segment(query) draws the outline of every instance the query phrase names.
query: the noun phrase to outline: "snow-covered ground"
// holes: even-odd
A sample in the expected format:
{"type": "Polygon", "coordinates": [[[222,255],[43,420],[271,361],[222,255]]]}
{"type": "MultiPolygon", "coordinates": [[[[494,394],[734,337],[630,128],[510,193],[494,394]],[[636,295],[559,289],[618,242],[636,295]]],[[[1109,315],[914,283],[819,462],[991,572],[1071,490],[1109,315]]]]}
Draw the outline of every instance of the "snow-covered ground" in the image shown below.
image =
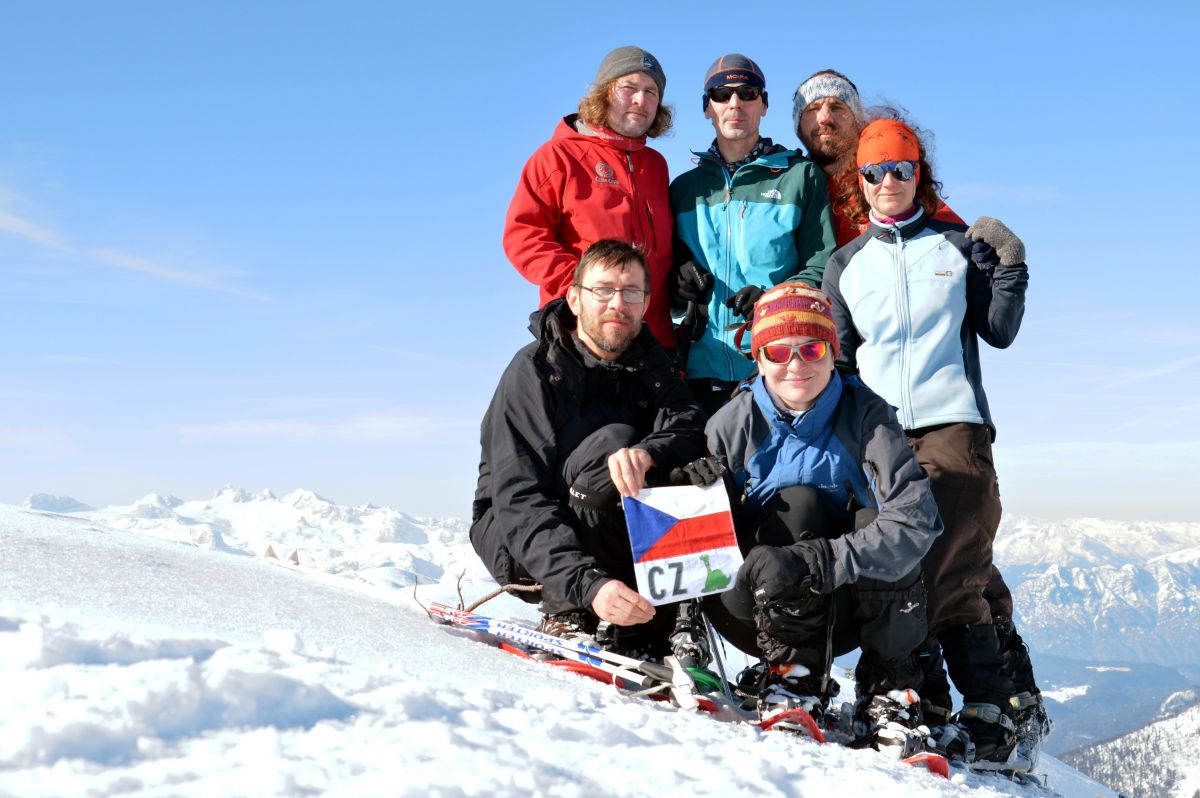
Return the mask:
{"type": "MultiPolygon", "coordinates": [[[[362,523],[379,508],[359,508],[357,519],[339,515],[310,494],[275,497],[220,494],[209,502],[147,501],[137,521],[129,508],[61,515],[0,505],[0,796],[131,795],[720,795],[1034,795],[1039,793],[996,778],[958,774],[948,782],[870,752],[856,752],[713,720],[619,695],[612,688],[511,657],[428,620],[407,586],[426,572],[440,581],[418,588],[421,601],[455,599],[457,574],[466,568],[462,589],[470,598],[490,588],[471,556],[462,524],[433,524],[394,513],[385,524],[362,523]],[[255,556],[268,544],[317,567],[289,571],[255,556]],[[223,511],[244,504],[241,522],[223,511]]],[[[1042,764],[1055,791],[1071,798],[1115,795],[1047,757],[1042,764]]],[[[528,605],[503,597],[485,607],[493,615],[530,618],[528,605]]]]}

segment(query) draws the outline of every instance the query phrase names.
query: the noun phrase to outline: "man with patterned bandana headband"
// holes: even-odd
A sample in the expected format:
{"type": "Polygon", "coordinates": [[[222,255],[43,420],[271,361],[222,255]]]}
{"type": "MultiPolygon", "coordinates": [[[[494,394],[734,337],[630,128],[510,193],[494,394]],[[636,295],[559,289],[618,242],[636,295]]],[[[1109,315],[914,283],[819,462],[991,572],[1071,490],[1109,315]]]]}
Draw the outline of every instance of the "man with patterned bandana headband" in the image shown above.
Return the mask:
{"type": "MultiPolygon", "coordinates": [[[[822,70],[809,77],[796,90],[793,100],[793,117],[794,129],[807,150],[809,157],[823,169],[827,177],[833,221],[838,247],[843,246],[868,228],[869,223],[865,215],[854,215],[848,206],[857,184],[857,176],[855,158],[860,130],[867,120],[857,88],[847,77],[833,70],[822,70]]],[[[942,202],[934,218],[955,223],[964,221],[942,202]]]]}

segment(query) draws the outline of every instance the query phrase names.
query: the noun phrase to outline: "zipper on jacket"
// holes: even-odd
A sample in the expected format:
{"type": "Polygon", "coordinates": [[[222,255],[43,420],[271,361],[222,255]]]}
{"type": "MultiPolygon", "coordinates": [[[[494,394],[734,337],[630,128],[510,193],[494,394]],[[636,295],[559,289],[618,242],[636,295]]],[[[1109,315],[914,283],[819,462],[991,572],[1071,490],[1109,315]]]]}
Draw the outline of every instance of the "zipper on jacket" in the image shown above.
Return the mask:
{"type": "Polygon", "coordinates": [[[913,414],[910,381],[912,346],[912,322],[904,253],[904,238],[898,225],[894,230],[895,249],[893,259],[895,273],[898,319],[900,330],[900,365],[899,372],[900,420],[903,428],[912,429],[915,423],[913,414]]]}

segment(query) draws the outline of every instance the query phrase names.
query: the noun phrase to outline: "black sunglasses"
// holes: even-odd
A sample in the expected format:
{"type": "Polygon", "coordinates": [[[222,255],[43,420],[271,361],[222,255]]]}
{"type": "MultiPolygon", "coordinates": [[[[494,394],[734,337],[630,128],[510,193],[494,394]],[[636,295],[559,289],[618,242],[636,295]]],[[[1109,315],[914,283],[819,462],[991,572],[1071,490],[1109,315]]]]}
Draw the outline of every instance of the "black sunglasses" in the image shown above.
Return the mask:
{"type": "Polygon", "coordinates": [[[892,174],[899,180],[903,182],[911,180],[915,174],[918,165],[916,161],[907,160],[903,161],[889,161],[876,164],[866,164],[858,170],[869,184],[874,185],[881,183],[888,174],[892,174]]]}
{"type": "Polygon", "coordinates": [[[750,102],[758,99],[765,93],[761,87],[749,85],[740,85],[736,86],[720,86],[709,89],[705,94],[710,101],[723,104],[728,102],[735,93],[742,102],[750,102]]]}

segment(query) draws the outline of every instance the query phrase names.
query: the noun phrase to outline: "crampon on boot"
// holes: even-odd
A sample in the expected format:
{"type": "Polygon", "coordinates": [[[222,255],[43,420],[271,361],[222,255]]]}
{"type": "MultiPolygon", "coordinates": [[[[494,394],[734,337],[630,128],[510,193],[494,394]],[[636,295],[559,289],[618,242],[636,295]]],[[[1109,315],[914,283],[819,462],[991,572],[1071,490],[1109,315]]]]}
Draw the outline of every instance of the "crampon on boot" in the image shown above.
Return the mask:
{"type": "MultiPolygon", "coordinates": [[[[795,663],[785,663],[770,665],[761,662],[743,671],[738,678],[738,691],[747,697],[744,708],[756,707],[761,721],[767,721],[780,714],[797,709],[807,712],[816,722],[818,728],[822,728],[829,696],[822,696],[819,688],[820,676],[813,674],[806,666],[795,663]]],[[[811,732],[806,724],[783,721],[773,727],[811,736],[811,732]]]]}
{"type": "Polygon", "coordinates": [[[1015,711],[1014,722],[1016,730],[1018,761],[1028,762],[1028,769],[1033,769],[1037,765],[1043,740],[1050,734],[1053,725],[1047,713],[1040,693],[1032,694],[1025,691],[1014,696],[1015,711]]]}
{"type": "Polygon", "coordinates": [[[930,730],[922,724],[921,699],[913,689],[892,690],[887,693],[865,696],[858,701],[855,712],[855,723],[856,739],[851,744],[855,747],[869,747],[894,755],[898,759],[904,759],[926,750],[925,740],[930,730]]]}
{"type": "Polygon", "coordinates": [[[673,632],[670,637],[670,642],[674,656],[687,668],[707,669],[712,661],[711,647],[699,601],[685,601],[680,604],[673,632]]]}
{"type": "Polygon", "coordinates": [[[966,703],[956,716],[956,724],[967,733],[974,748],[974,757],[966,761],[973,770],[1027,771],[1030,763],[1019,761],[1016,734],[1012,718],[999,707],[993,704],[979,703],[966,703]]]}
{"type": "Polygon", "coordinates": [[[553,636],[571,639],[586,639],[593,642],[596,636],[599,619],[592,613],[586,610],[568,610],[559,612],[544,614],[538,626],[538,631],[553,636]]]}

